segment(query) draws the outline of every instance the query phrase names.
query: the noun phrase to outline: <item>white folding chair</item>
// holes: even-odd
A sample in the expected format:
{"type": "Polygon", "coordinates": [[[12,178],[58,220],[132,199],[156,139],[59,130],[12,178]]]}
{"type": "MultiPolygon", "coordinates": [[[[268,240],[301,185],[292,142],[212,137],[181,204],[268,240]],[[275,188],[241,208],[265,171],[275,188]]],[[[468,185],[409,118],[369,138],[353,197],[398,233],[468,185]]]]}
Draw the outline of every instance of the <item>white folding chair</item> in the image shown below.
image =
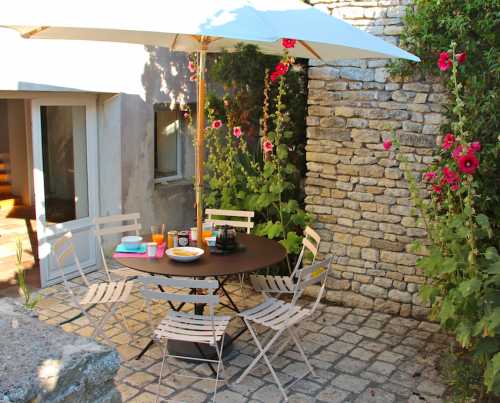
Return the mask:
{"type": "MultiPolygon", "coordinates": [[[[207,218],[207,221],[211,222],[215,225],[229,225],[234,227],[239,228],[245,229],[247,234],[250,234],[251,230],[254,226],[252,219],[255,215],[254,211],[233,210],[215,209],[206,209],[205,214],[207,218]],[[213,219],[214,216],[223,218],[213,219]],[[224,217],[229,218],[231,219],[224,219],[224,217]]],[[[243,295],[244,286],[244,274],[239,274],[240,291],[241,291],[243,295]]]]}
{"type": "Polygon", "coordinates": [[[290,276],[257,275],[250,275],[250,282],[255,290],[266,295],[271,294],[276,294],[277,297],[282,294],[293,294],[295,289],[295,284],[297,280],[296,276],[298,271],[302,265],[305,254],[308,250],[312,255],[312,263],[314,263],[319,247],[321,239],[319,234],[310,227],[308,225],[303,232],[304,236],[302,242],[302,248],[293,271],[290,276]]]}
{"type": "Polygon", "coordinates": [[[121,310],[121,306],[126,304],[133,287],[133,282],[119,281],[121,282],[104,282],[91,284],[81,267],[74,245],[71,232],[68,232],[53,244],[52,252],[63,279],[64,286],[70,297],[74,305],[79,308],[84,317],[86,317],[90,324],[95,328],[91,336],[96,338],[101,335],[108,343],[112,343],[104,331],[104,326],[109,318],[114,317],[117,322],[122,329],[129,337],[132,342],[134,339],[129,329],[125,316],[121,310]],[[78,297],[74,292],[69,282],[65,273],[64,268],[69,259],[73,260],[86,289],[85,293],[82,297],[78,297]],[[96,305],[101,305],[108,309],[100,319],[89,314],[87,307],[96,305]],[[116,317],[117,308],[120,312],[121,318],[116,317]]]}
{"type": "Polygon", "coordinates": [[[219,380],[219,374],[222,369],[226,381],[222,357],[225,332],[231,317],[227,316],[215,316],[215,308],[219,302],[219,297],[213,293],[218,288],[219,284],[217,280],[197,280],[182,278],[150,277],[144,276],[136,279],[144,284],[141,291],[146,301],[149,320],[152,326],[151,302],[157,300],[173,302],[197,304],[205,304],[208,308],[208,315],[200,315],[170,310],[165,317],[154,330],[152,327],[153,339],[164,343],[163,359],[158,384],[157,402],[159,401],[164,368],[166,365],[169,370],[167,357],[177,358],[210,363],[217,363],[217,367],[215,379],[207,377],[200,377],[183,374],[177,376],[198,379],[206,379],[215,381],[213,402],[215,402],[219,380]],[[209,345],[216,349],[217,360],[212,359],[181,356],[169,354],[167,350],[167,344],[169,340],[181,341],[209,345]],[[192,294],[180,293],[181,289],[204,290],[199,294],[192,294]],[[157,291],[155,287],[174,288],[176,292],[157,291]]]}
{"type": "Polygon", "coordinates": [[[95,231],[102,258],[104,268],[109,281],[126,279],[127,280],[133,279],[144,274],[139,271],[124,267],[109,269],[103,247],[103,238],[107,236],[122,236],[131,233],[138,236],[141,229],[140,218],[140,213],[130,213],[128,214],[120,214],[102,217],[97,217],[94,219],[95,231]]]}
{"type": "Polygon", "coordinates": [[[287,394],[278,377],[271,363],[284,349],[292,339],[308,369],[305,373],[286,387],[287,389],[310,373],[314,376],[316,375],[300,343],[295,327],[302,323],[314,313],[323,295],[331,265],[332,258],[331,256],[322,261],[297,270],[297,280],[291,304],[274,298],[268,298],[262,303],[255,307],[240,313],[248,328],[259,351],[258,355],[239,377],[235,383],[240,383],[261,359],[265,361],[285,400],[288,400],[287,394]],[[297,305],[299,299],[307,287],[321,282],[321,287],[312,308],[308,309],[297,305]],[[270,349],[284,332],[288,332],[288,338],[269,359],[267,355],[270,349]],[[270,330],[270,334],[262,344],[259,340],[256,331],[252,323],[270,330]]]}

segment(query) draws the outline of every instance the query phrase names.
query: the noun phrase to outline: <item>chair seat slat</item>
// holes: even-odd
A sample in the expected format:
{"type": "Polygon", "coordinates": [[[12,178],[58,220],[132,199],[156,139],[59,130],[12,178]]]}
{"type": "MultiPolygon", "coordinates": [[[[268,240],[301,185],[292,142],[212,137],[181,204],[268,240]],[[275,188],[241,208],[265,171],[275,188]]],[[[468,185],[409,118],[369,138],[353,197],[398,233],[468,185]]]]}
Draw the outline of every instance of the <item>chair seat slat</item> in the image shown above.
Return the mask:
{"type": "Polygon", "coordinates": [[[93,284],[89,287],[88,291],[80,302],[81,304],[86,305],[84,304],[89,304],[90,302],[93,298],[97,290],[99,285],[97,284],[93,284]]]}
{"type": "Polygon", "coordinates": [[[101,303],[105,303],[110,302],[115,300],[113,298],[112,300],[113,293],[114,294],[117,283],[112,282],[112,283],[107,284],[106,291],[104,295],[102,297],[99,302],[101,303]]]}

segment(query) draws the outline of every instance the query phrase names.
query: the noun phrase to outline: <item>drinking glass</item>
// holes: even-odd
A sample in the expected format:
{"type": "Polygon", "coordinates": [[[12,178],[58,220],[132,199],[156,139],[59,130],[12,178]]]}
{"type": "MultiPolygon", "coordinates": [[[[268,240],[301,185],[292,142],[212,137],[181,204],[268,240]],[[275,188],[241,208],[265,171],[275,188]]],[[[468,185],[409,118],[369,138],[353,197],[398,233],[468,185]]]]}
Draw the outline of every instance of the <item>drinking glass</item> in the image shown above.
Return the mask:
{"type": "Polygon", "coordinates": [[[153,225],[151,226],[152,240],[154,242],[159,246],[159,245],[163,244],[164,240],[165,228],[165,224],[159,224],[157,225],[153,225]]]}

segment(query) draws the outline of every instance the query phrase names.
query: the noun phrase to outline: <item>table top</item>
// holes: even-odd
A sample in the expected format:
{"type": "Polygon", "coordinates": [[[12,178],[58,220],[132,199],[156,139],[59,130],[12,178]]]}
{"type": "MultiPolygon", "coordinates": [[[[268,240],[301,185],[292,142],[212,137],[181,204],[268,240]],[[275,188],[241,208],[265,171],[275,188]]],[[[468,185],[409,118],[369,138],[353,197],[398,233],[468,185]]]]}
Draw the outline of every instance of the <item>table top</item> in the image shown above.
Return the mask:
{"type": "Polygon", "coordinates": [[[220,255],[212,254],[206,250],[204,255],[196,261],[187,263],[177,262],[170,259],[164,255],[161,259],[129,258],[114,258],[118,263],[124,266],[147,273],[153,274],[174,276],[197,277],[220,276],[253,272],[280,262],[284,260],[286,256],[286,249],[278,242],[270,239],[249,234],[238,234],[237,239],[240,244],[244,246],[244,250],[239,251],[228,255],[220,255]]]}

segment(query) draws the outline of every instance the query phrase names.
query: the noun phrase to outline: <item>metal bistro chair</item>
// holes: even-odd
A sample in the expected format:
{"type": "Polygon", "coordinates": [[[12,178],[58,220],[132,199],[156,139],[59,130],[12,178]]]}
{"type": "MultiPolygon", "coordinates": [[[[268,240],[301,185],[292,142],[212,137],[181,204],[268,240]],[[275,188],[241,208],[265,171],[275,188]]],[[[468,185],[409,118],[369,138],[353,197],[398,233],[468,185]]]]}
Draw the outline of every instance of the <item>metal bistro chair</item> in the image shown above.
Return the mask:
{"type": "Polygon", "coordinates": [[[181,278],[153,277],[142,276],[137,279],[145,285],[140,289],[146,301],[149,320],[152,327],[153,339],[164,343],[163,359],[158,382],[158,388],[157,401],[159,401],[164,368],[168,363],[167,357],[207,362],[213,370],[212,363],[217,364],[215,372],[215,379],[208,377],[201,377],[179,374],[177,376],[198,379],[206,379],[215,381],[213,403],[216,398],[220,370],[222,371],[226,380],[222,358],[225,332],[231,317],[227,316],[215,316],[215,308],[219,302],[219,297],[213,293],[219,286],[218,280],[197,280],[181,278]],[[153,329],[151,303],[156,300],[181,303],[206,304],[209,315],[201,315],[170,310],[157,327],[153,329]],[[210,345],[216,349],[217,359],[200,358],[174,355],[168,353],[166,343],[170,340],[182,341],[195,343],[199,348],[199,344],[210,345]],[[202,290],[203,294],[189,294],[173,292],[157,291],[154,287],[174,288],[178,291],[183,289],[202,290]]]}
{"type": "Polygon", "coordinates": [[[104,268],[109,281],[118,280],[129,280],[133,279],[144,274],[139,271],[125,267],[109,269],[103,247],[103,238],[107,236],[125,235],[131,232],[138,236],[141,228],[140,219],[140,213],[130,213],[128,214],[120,214],[102,217],[97,217],[94,219],[95,231],[102,258],[104,268]],[[128,224],[123,224],[127,222],[132,222],[128,224]]]}
{"type": "MultiPolygon", "coordinates": [[[[247,234],[250,234],[251,230],[254,226],[254,222],[252,222],[252,218],[256,215],[254,211],[235,210],[213,209],[206,209],[205,214],[207,217],[207,221],[211,222],[215,225],[230,225],[239,228],[245,229],[247,234]],[[234,218],[240,218],[240,220],[227,219],[214,219],[213,216],[221,217],[234,218]]],[[[244,273],[239,275],[240,290],[243,295],[244,288],[244,273]]]]}
{"type": "Polygon", "coordinates": [[[286,390],[310,373],[314,376],[316,375],[301,345],[295,328],[302,323],[315,312],[325,290],[327,279],[331,266],[332,257],[330,256],[323,261],[308,266],[297,271],[297,281],[291,303],[287,303],[281,300],[273,298],[268,298],[262,303],[255,307],[245,311],[240,314],[248,328],[258,349],[259,353],[252,363],[248,366],[235,383],[240,383],[261,359],[265,361],[285,400],[288,400],[286,392],[272,366],[271,362],[281,353],[291,340],[293,340],[308,369],[305,373],[293,382],[287,385],[286,390]],[[307,287],[321,282],[321,287],[312,308],[308,309],[297,305],[299,299],[307,287]],[[260,343],[252,323],[270,329],[270,334],[264,343],[260,343]],[[285,331],[289,336],[286,342],[282,344],[269,360],[267,355],[270,349],[285,331]]]}
{"type": "Polygon", "coordinates": [[[293,271],[290,276],[257,275],[251,275],[250,278],[251,283],[255,290],[266,295],[271,294],[276,294],[277,297],[282,294],[293,294],[295,290],[296,276],[303,262],[306,251],[311,252],[313,258],[312,263],[314,263],[319,247],[321,239],[319,234],[310,227],[308,225],[304,231],[304,236],[302,242],[302,248],[293,271]]]}
{"type": "Polygon", "coordinates": [[[129,329],[125,316],[121,310],[121,306],[127,303],[130,294],[134,285],[133,282],[119,281],[121,282],[106,282],[91,284],[82,269],[78,258],[76,254],[71,232],[68,232],[53,244],[52,252],[55,258],[57,265],[60,270],[64,285],[74,305],[80,309],[82,315],[86,317],[90,324],[94,329],[92,337],[102,336],[107,342],[111,344],[111,342],[104,330],[104,325],[110,317],[114,317],[117,322],[122,329],[129,337],[132,342],[134,339],[129,329]],[[86,289],[85,293],[82,298],[75,295],[64,271],[64,263],[72,258],[86,289]],[[99,319],[90,315],[87,308],[95,305],[99,305],[108,308],[104,315],[99,319]],[[121,318],[116,317],[117,308],[120,312],[121,318]]]}

